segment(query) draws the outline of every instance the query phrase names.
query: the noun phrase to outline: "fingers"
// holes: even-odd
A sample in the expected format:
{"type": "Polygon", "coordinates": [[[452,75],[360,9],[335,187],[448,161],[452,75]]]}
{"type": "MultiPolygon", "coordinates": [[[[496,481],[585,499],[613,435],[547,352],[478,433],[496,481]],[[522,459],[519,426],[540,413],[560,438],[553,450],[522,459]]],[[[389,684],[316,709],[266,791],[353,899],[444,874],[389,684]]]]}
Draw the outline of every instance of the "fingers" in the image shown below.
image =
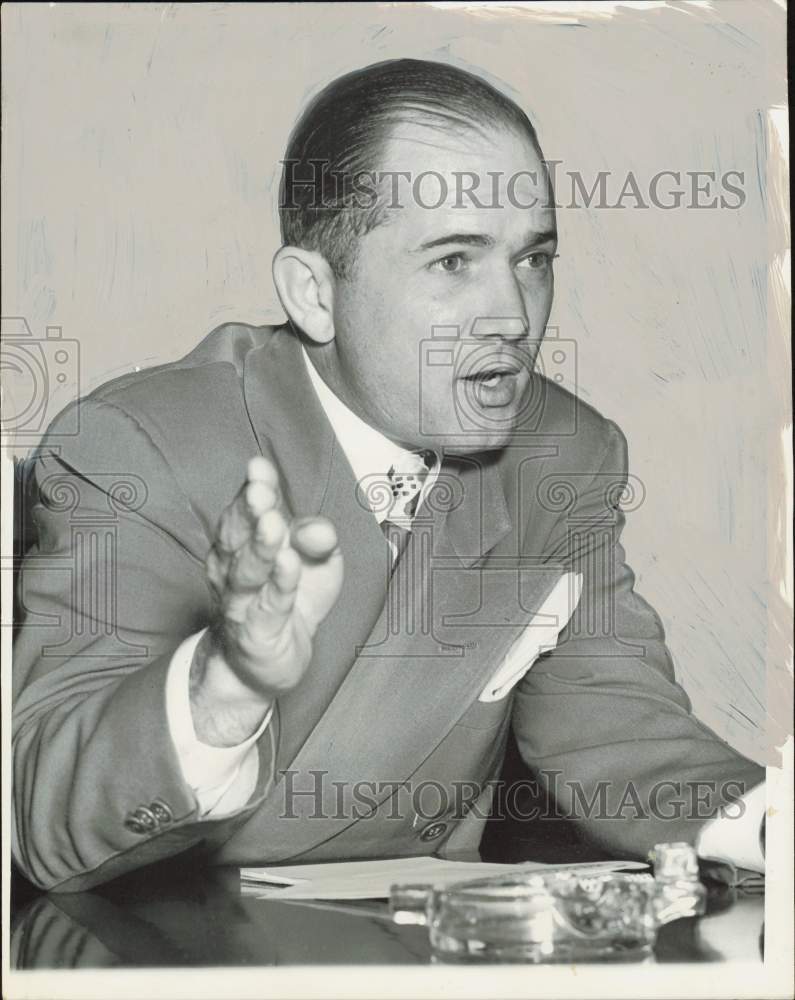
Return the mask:
{"type": "Polygon", "coordinates": [[[258,590],[269,578],[273,569],[275,556],[287,540],[287,526],[281,514],[277,510],[271,509],[263,514],[258,521],[249,542],[241,547],[230,562],[227,572],[227,588],[234,593],[244,593],[258,590]]]}
{"type": "MultiPolygon", "coordinates": [[[[213,543],[206,561],[208,580],[218,595],[223,596],[227,590],[229,573],[243,549],[256,534],[258,525],[267,512],[279,508],[281,501],[277,472],[272,463],[258,455],[247,463],[247,478],[236,497],[222,513],[213,543]]],[[[266,578],[255,560],[248,554],[241,560],[240,579],[241,586],[257,588],[266,578]]],[[[267,537],[258,541],[268,544],[267,537]]]]}
{"type": "Polygon", "coordinates": [[[247,479],[237,496],[224,511],[219,522],[215,543],[220,555],[234,553],[249,540],[258,521],[266,511],[279,507],[281,500],[277,473],[272,464],[259,456],[249,461],[247,469],[247,479]]]}
{"type": "Polygon", "coordinates": [[[288,523],[284,515],[276,468],[264,458],[256,457],[247,464],[247,481],[222,515],[207,561],[207,572],[223,617],[222,661],[235,675],[244,676],[247,684],[278,690],[288,689],[297,682],[311,659],[313,635],[338,596],[342,578],[342,556],[334,527],[326,518],[305,518],[288,523]]]}
{"type": "Polygon", "coordinates": [[[270,486],[273,490],[277,491],[279,487],[279,481],[278,474],[273,464],[262,456],[255,456],[248,461],[247,468],[247,482],[261,482],[270,486]]]}
{"type": "Polygon", "coordinates": [[[280,598],[288,594],[292,595],[288,606],[292,606],[295,591],[298,585],[304,563],[317,564],[327,559],[337,548],[337,534],[331,522],[323,518],[307,518],[293,524],[291,532],[279,511],[270,508],[257,521],[251,540],[239,550],[229,565],[226,576],[226,590],[229,595],[250,594],[272,582],[276,596],[268,606],[277,609],[287,608],[287,603],[280,598]]]}
{"type": "Polygon", "coordinates": [[[216,539],[216,546],[221,553],[232,554],[248,541],[257,522],[264,513],[276,507],[277,495],[269,485],[259,482],[247,482],[236,498],[222,514],[219,524],[216,539]]]}
{"type": "Polygon", "coordinates": [[[300,557],[293,549],[286,548],[277,553],[268,584],[262,587],[255,607],[255,611],[278,616],[286,616],[294,606],[302,569],[300,557]]]}
{"type": "Polygon", "coordinates": [[[296,519],[291,525],[290,540],[293,547],[303,558],[312,561],[321,561],[327,559],[336,548],[338,544],[336,529],[330,520],[322,517],[296,519]]]}
{"type": "Polygon", "coordinates": [[[250,628],[249,637],[261,642],[270,640],[282,632],[288,623],[295,604],[298,586],[301,575],[301,560],[295,551],[289,548],[282,548],[271,563],[271,570],[268,580],[261,588],[255,600],[248,602],[245,618],[250,628]]]}
{"type": "Polygon", "coordinates": [[[214,542],[207,559],[208,578],[215,591],[226,620],[239,626],[247,621],[251,634],[274,640],[282,631],[293,613],[297,613],[312,632],[336,599],[342,572],[337,533],[332,523],[326,518],[310,517],[295,520],[289,525],[281,511],[281,499],[277,472],[272,463],[260,456],[248,461],[246,481],[238,494],[222,515],[214,542]]]}

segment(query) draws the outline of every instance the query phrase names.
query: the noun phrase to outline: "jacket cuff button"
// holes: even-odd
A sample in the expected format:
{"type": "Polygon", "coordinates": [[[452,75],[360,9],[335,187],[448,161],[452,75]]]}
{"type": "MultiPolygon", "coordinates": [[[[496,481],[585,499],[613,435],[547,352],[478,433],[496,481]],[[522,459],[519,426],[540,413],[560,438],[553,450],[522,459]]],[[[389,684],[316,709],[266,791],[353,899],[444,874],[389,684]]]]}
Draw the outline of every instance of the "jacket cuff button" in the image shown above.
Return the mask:
{"type": "Polygon", "coordinates": [[[420,835],[421,840],[426,842],[435,840],[444,835],[447,831],[448,825],[442,822],[437,822],[429,825],[423,829],[420,835]]]}
{"type": "Polygon", "coordinates": [[[166,825],[172,822],[173,816],[169,808],[166,804],[159,801],[155,801],[150,804],[149,808],[156,821],[161,824],[166,825]]]}
{"type": "Polygon", "coordinates": [[[133,812],[133,817],[147,830],[153,831],[157,828],[158,824],[153,814],[149,808],[145,806],[140,806],[133,812]]]}

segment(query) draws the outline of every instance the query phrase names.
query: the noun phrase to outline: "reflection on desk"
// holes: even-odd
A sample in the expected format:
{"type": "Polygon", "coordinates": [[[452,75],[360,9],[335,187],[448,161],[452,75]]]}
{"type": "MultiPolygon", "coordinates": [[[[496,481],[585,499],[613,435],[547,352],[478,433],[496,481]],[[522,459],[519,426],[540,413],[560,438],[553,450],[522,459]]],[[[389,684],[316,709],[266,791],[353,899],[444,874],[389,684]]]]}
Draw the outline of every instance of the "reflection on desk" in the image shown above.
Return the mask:
{"type": "MultiPolygon", "coordinates": [[[[129,877],[89,893],[49,895],[13,892],[10,966],[19,970],[154,967],[261,966],[328,964],[426,964],[432,959],[425,927],[393,925],[383,903],[329,905],[254,899],[241,896],[237,869],[206,871],[199,869],[172,879],[129,877]]],[[[736,897],[728,889],[711,897],[708,915],[699,920],[679,920],[661,928],[653,960],[659,963],[690,962],[760,961],[764,900],[762,896],[736,897]]]]}

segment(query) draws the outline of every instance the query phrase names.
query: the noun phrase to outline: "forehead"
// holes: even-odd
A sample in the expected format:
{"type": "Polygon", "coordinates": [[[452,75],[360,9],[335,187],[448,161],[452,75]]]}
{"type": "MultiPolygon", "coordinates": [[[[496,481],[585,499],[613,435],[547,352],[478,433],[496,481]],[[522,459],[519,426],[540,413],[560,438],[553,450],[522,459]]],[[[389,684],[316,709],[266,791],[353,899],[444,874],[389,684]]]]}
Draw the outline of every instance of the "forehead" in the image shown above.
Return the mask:
{"type": "Polygon", "coordinates": [[[464,128],[457,131],[417,123],[398,126],[384,145],[378,167],[382,177],[382,192],[387,208],[386,221],[394,239],[401,232],[413,235],[461,225],[504,238],[530,230],[547,231],[555,229],[555,219],[546,172],[540,154],[528,137],[505,128],[479,130],[464,128]]]}

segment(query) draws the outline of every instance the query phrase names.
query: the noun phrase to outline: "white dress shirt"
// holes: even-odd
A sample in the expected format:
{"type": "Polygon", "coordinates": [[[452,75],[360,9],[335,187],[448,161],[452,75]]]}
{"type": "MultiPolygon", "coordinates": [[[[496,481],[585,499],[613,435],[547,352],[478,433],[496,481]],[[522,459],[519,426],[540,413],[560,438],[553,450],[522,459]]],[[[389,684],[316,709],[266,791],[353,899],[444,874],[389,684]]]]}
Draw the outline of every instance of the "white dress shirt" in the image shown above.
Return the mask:
{"type": "MultiPolygon", "coordinates": [[[[166,681],[166,706],[169,729],[186,782],[192,788],[203,816],[215,818],[230,814],[242,808],[254,792],[258,777],[259,759],[256,744],[270,723],[271,709],[255,733],[238,745],[227,748],[212,747],[199,741],[194,731],[189,698],[189,675],[193,654],[204,631],[187,638],[174,653],[166,681]]],[[[359,418],[328,388],[303,350],[309,378],[358,482],[371,475],[385,476],[392,465],[399,470],[407,452],[359,418]]],[[[756,871],[764,871],[764,857],[758,837],[765,808],[765,787],[763,783],[741,799],[743,808],[731,807],[703,827],[697,846],[700,856],[756,871]]],[[[417,505],[418,509],[438,476],[440,464],[438,460],[425,479],[417,505]]],[[[387,510],[373,511],[379,525],[386,518],[387,510]]]]}

